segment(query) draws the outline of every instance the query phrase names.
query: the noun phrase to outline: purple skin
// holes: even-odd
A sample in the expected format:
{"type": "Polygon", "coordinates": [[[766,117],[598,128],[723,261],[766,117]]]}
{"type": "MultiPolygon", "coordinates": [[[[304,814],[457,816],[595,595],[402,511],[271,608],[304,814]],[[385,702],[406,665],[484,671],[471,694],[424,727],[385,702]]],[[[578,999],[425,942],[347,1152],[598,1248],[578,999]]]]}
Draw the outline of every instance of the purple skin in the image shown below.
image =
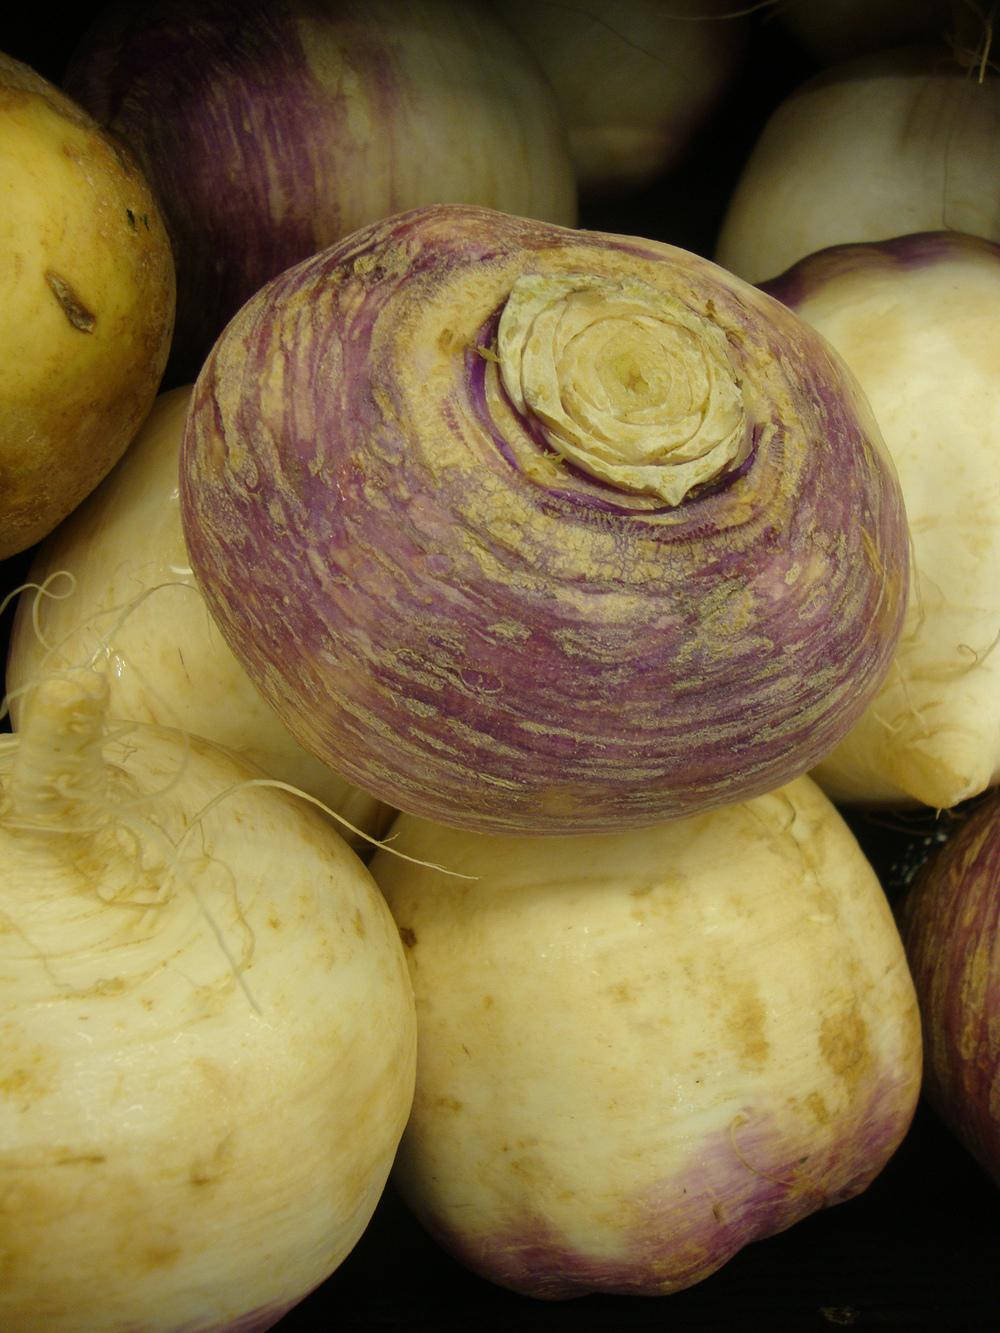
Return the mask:
{"type": "Polygon", "coordinates": [[[250,675],[304,746],[391,805],[444,822],[503,832],[611,831],[640,826],[771,790],[810,768],[840,740],[873,696],[888,667],[900,631],[907,590],[907,533],[899,487],[862,397],[817,334],[769,298],[702,259],[654,242],[567,230],[472,208],[421,209],[371,226],[278,277],[247,304],[214,349],[197,381],[182,452],[180,504],[192,565],[223,633],[250,675]],[[575,474],[559,485],[539,484],[516,465],[487,420],[475,341],[522,272],[563,269],[602,271],[625,264],[726,327],[734,372],[757,387],[759,401],[743,466],[669,511],[575,474]],[[444,342],[463,318],[471,321],[450,357],[448,391],[434,402],[411,361],[434,350],[405,343],[405,328],[440,297],[444,342]],[[496,272],[496,297],[478,314],[446,305],[449,279],[496,272]],[[458,441],[468,457],[442,481],[438,454],[458,441]],[[520,517],[515,541],[502,528],[509,508],[520,517]]]}
{"type": "Polygon", "coordinates": [[[177,384],[194,378],[206,352],[228,318],[263,282],[338,234],[336,217],[318,238],[312,221],[319,209],[316,166],[317,140],[310,128],[329,113],[307,73],[305,58],[286,5],[250,0],[236,7],[222,0],[181,0],[160,6],[121,4],[104,10],[73,56],[64,83],[69,94],[134,149],[166,212],[177,268],[177,319],[169,376],[177,384]],[[280,215],[269,197],[273,177],[252,163],[281,161],[280,215]],[[234,177],[227,187],[219,178],[218,162],[231,154],[234,177]]]}
{"type": "Polygon", "coordinates": [[[996,948],[1000,932],[1000,793],[994,792],[982,801],[923,870],[900,907],[901,929],[923,1021],[925,1078],[924,1091],[928,1101],[990,1175],[1000,1185],[1000,1120],[996,1092],[1000,1079],[1000,954],[996,948]]]}
{"type": "MultiPolygon", "coordinates": [[[[226,322],[268,279],[373,218],[427,201],[445,164],[452,196],[475,198],[502,209],[551,207],[556,221],[571,221],[575,207],[575,187],[568,150],[556,136],[556,109],[548,87],[531,62],[513,72],[508,111],[516,122],[529,88],[538,95],[532,113],[543,119],[532,171],[525,169],[515,137],[450,143],[447,124],[437,126],[441,152],[415,181],[396,166],[424,152],[435,126],[420,119],[448,114],[446,99],[438,106],[428,87],[417,87],[395,52],[407,42],[406,25],[375,13],[361,0],[319,6],[307,0],[159,0],[139,6],[116,0],[104,8],[72,56],[64,82],[66,89],[98,122],[131,146],[163,204],[173,245],[177,274],[177,318],[168,383],[190,383],[226,322]],[[317,51],[311,54],[304,44],[299,21],[308,21],[317,51]],[[458,153],[468,156],[466,175],[453,168],[458,153]],[[314,67],[321,59],[330,65],[325,81],[314,67]]],[[[472,51],[478,42],[495,51],[494,60],[527,58],[486,6],[470,17],[466,39],[472,51]]],[[[476,71],[458,70],[454,86],[476,86],[476,71]]],[[[450,19],[445,9],[437,20],[444,30],[450,19]]]]}
{"type": "Polygon", "coordinates": [[[636,1199],[623,1198],[622,1258],[577,1251],[525,1202],[520,1217],[514,1204],[510,1226],[488,1234],[470,1234],[431,1212],[426,1190],[408,1188],[405,1135],[395,1177],[402,1193],[430,1234],[461,1263],[485,1279],[538,1299],[563,1300],[594,1293],[640,1296],[665,1295],[695,1285],[720,1268],[747,1244],[776,1234],[822,1208],[860,1195],[880,1172],[905,1136],[913,1115],[911,1084],[895,1083],[892,1071],[883,1070],[879,1080],[860,1090],[849,1122],[836,1126],[837,1140],[810,1152],[808,1136],[794,1142],[787,1128],[758,1115],[704,1143],[688,1166],[636,1199]]]}
{"type": "Polygon", "coordinates": [[[921,269],[963,254],[978,252],[991,255],[1000,263],[1000,245],[984,238],[949,231],[930,231],[913,233],[877,242],[846,243],[828,247],[800,260],[782,274],[759,285],[760,289],[793,310],[797,310],[819,289],[832,279],[868,268],[894,268],[906,271],[921,269]]]}

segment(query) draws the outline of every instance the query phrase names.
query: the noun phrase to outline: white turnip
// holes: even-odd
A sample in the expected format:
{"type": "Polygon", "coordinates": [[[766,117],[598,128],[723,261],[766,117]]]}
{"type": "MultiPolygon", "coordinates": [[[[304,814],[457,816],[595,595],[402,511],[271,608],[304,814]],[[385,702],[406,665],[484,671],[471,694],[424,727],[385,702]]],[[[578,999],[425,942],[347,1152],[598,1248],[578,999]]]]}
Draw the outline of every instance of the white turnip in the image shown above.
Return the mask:
{"type": "Polygon", "coordinates": [[[24,1333],[122,1333],[126,1330],[267,1329],[333,1271],[362,1234],[380,1196],[412,1098],[415,1051],[413,1000],[398,934],[369,873],[323,816],[287,793],[268,787],[227,753],[193,736],[134,725],[107,730],[107,676],[92,670],[48,675],[33,686],[18,734],[6,739],[0,763],[0,1326],[24,1333]]]}
{"type": "Polygon", "coordinates": [[[1000,489],[1000,244],[947,232],[899,237],[886,243],[837,247],[812,255],[766,287],[826,337],[855,372],[871,404],[897,469],[907,510],[912,546],[910,606],[891,671],[858,724],[813,772],[834,799],[867,803],[921,803],[936,808],[952,807],[1000,778],[1000,489]]]}

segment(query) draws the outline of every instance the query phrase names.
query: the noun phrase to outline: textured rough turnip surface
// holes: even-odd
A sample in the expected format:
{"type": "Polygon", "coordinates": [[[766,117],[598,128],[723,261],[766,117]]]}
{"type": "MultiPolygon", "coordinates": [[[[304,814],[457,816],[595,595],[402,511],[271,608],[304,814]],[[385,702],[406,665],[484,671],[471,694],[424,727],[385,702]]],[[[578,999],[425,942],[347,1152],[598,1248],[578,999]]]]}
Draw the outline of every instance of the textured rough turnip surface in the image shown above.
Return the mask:
{"type": "Polygon", "coordinates": [[[394,807],[488,830],[598,831],[648,823],[767,790],[807,769],[843,736],[883,677],[897,639],[907,588],[907,535],[898,484],[865,401],[849,372],[816,334],[778,303],[698,257],[656,242],[559,228],[473,208],[429,208],[382,221],[278,277],[245,306],[216,345],[196,384],[181,453],[181,511],[191,563],[222,631],[254,680],[305,746],[394,807]]]}
{"type": "Polygon", "coordinates": [[[568,224],[576,218],[575,182],[565,134],[552,91],[534,60],[487,5],[459,0],[255,0],[150,0],[139,6],[122,0],[103,7],[70,63],[65,84],[96,118],[133,147],[164,203],[178,263],[177,328],[170,368],[172,382],[195,377],[202,359],[226,321],[264,282],[290,265],[366,223],[404,208],[444,201],[470,202],[568,224]]]}
{"type": "Polygon", "coordinates": [[[897,930],[877,879],[840,817],[811,780],[801,779],[775,794],[657,827],[601,838],[500,838],[401,817],[394,826],[394,847],[475,878],[466,881],[377,853],[371,864],[406,944],[418,1011],[417,1089],[394,1170],[396,1185],[432,1234],[479,1274],[528,1294],[556,1299],[597,1291],[652,1295],[674,1291],[703,1279],[745,1245],[864,1190],[901,1141],[914,1110],[920,1083],[920,1032],[915,999],[897,930]]]}
{"type": "Polygon", "coordinates": [[[925,1091],[928,1099],[986,1170],[1000,1184],[1000,904],[1000,793],[991,793],[923,870],[900,909],[902,930],[923,1019],[925,1055],[925,1091]]]}

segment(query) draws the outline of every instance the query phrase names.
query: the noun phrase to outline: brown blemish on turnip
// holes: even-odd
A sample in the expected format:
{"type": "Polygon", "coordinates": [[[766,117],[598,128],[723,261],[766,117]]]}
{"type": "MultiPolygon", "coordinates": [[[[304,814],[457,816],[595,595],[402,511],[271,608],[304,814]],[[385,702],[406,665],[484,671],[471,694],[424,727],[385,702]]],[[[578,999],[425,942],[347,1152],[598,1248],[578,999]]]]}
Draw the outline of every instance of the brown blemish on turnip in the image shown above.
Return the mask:
{"type": "Polygon", "coordinates": [[[820,1029],[819,1040],[820,1053],[834,1074],[850,1085],[856,1084],[869,1062],[869,1051],[866,1024],[855,1008],[843,1013],[829,1016],[824,1019],[820,1029]]]}
{"type": "Polygon", "coordinates": [[[91,333],[96,325],[96,316],[84,304],[72,285],[61,275],[50,269],[45,272],[45,280],[72,327],[84,333],[91,333]]]}
{"type": "Polygon", "coordinates": [[[805,1104],[815,1117],[817,1122],[824,1125],[828,1123],[830,1119],[830,1112],[822,1095],[818,1092],[812,1092],[805,1100],[805,1104]]]}
{"type": "Polygon", "coordinates": [[[727,1021],[727,1029],[744,1064],[754,1069],[763,1066],[769,1055],[770,1047],[765,1033],[766,1019],[766,1010],[758,994],[748,987],[737,987],[734,1002],[727,1021]]]}
{"type": "Polygon", "coordinates": [[[406,926],[400,926],[399,931],[400,939],[405,947],[411,949],[416,945],[417,939],[415,931],[411,928],[406,926]]]}

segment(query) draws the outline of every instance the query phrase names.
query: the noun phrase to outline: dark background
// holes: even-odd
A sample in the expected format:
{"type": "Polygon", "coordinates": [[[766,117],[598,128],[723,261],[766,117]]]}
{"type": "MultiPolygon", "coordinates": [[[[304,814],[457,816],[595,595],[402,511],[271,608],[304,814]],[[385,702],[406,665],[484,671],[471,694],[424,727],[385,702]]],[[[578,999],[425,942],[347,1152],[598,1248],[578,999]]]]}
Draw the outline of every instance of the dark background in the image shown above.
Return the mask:
{"type": "MultiPolygon", "coordinates": [[[[866,1194],[817,1214],[778,1236],[750,1245],[713,1276],[685,1292],[662,1298],[588,1297],[561,1303],[543,1303],[513,1295],[475,1277],[448,1257],[423,1232],[389,1188],[360,1243],[333,1277],[280,1323],[281,1333],[332,1327],[347,1330],[565,1330],[569,1333],[640,1330],[871,1330],[1000,1331],[1000,1192],[926,1106],[921,1106],[906,1141],[866,1194]]],[[[752,16],[750,49],[724,103],[676,168],[650,186],[623,197],[583,201],[581,226],[650,236],[710,255],[730,190],[771,108],[815,66],[765,13],[752,16]]],[[[0,48],[57,81],[95,6],[81,5],[57,15],[44,9],[0,19],[0,48]]],[[[930,821],[884,821],[858,814],[850,820],[894,902],[929,843],[930,821]]],[[[20,582],[30,557],[30,552],[2,565],[0,597],[20,582]]],[[[0,621],[0,650],[5,650],[10,612],[0,621]]]]}

